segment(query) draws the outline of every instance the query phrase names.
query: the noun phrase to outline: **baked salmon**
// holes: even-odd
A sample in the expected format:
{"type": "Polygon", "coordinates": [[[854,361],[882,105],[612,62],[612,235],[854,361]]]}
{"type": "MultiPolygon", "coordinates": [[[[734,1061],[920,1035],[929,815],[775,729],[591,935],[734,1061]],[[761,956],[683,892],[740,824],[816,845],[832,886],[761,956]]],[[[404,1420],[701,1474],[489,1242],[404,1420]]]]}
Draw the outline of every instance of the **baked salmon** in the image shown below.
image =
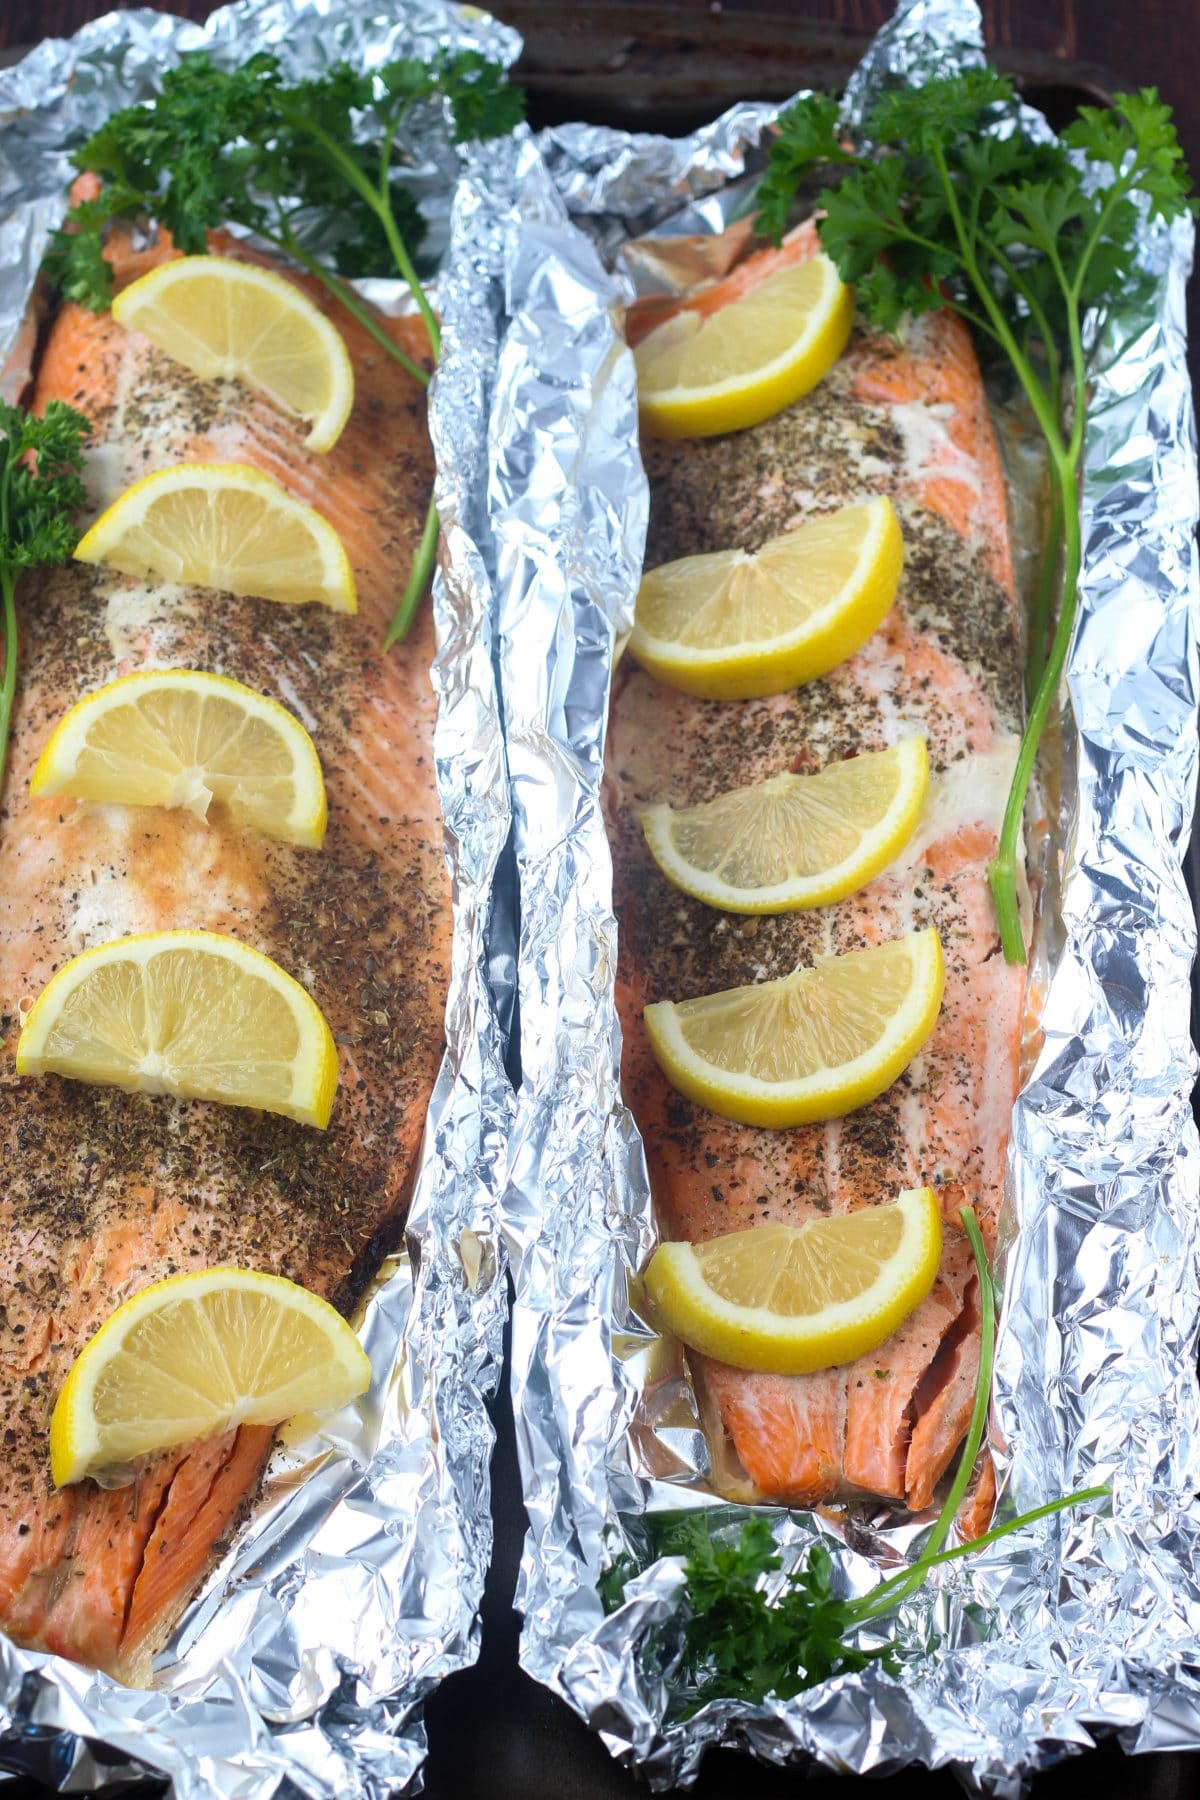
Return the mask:
{"type": "MultiPolygon", "coordinates": [[[[624,1035],[623,1084],[645,1142],[658,1219],[665,1236],[696,1242],[770,1221],[798,1225],[819,1214],[890,1202],[901,1188],[928,1183],[938,1194],[947,1228],[940,1271],[930,1295],[885,1346],[850,1366],[794,1378],[742,1371],[695,1354],[690,1359],[722,1486],[733,1496],[808,1505],[862,1492],[925,1507],[966,1431],[978,1367],[980,1296],[957,1210],[970,1201],[992,1243],[1018,1066],[1025,971],[1003,961],[984,869],[996,846],[1020,731],[1021,676],[1004,479],[976,359],[965,326],[949,312],[914,320],[897,341],[856,328],[844,356],[817,390],[765,423],[721,438],[643,445],[651,492],[647,566],[732,546],[747,550],[823,511],[885,493],[896,506],[907,558],[897,602],[865,648],[825,678],[777,697],[736,703],[704,701],[667,690],[625,659],[615,677],[607,756],[607,790],[620,938],[618,1002],[624,1035]],[[888,1092],[846,1119],[781,1132],[723,1120],[675,1092],[657,1067],[642,1022],[642,1007],[777,978],[825,953],[848,951],[932,925],[938,929],[948,973],[941,1017],[926,1047],[888,1092]],[[862,892],[823,910],[746,918],[708,908],[669,885],[645,847],[638,811],[653,802],[687,806],[786,771],[811,772],[836,759],[890,746],[920,730],[927,735],[932,775],[928,808],[907,850],[862,892]]],[[[811,225],[786,245],[788,260],[815,247],[811,225]]]]}
{"type": "MultiPolygon", "coordinates": [[[[203,383],[110,317],[65,306],[51,327],[36,373],[34,406],[65,399],[95,421],[86,477],[96,513],[140,475],[185,460],[246,461],[268,472],[327,517],[343,538],[359,585],[356,617],[137,579],[76,564],[29,580],[21,595],[20,685],[0,825],[0,1155],[5,1176],[0,1191],[0,1389],[6,1449],[0,1479],[0,1626],[15,1639],[139,1680],[256,1484],[272,1433],[252,1428],[146,1462],[133,1485],[105,1492],[89,1481],[56,1493],[50,1481],[46,1430],[54,1400],[76,1353],[122,1298],[172,1273],[228,1263],[286,1275],[350,1312],[400,1234],[428,1101],[439,1065],[450,956],[450,898],[433,761],[432,623],[426,607],[407,643],[384,657],[379,646],[416,548],[432,476],[423,391],[343,310],[329,306],[353,360],[358,401],[340,442],[324,457],[302,449],[303,427],[235,383],[203,383]],[[274,1115],[13,1074],[20,1015],[59,966],[84,948],[131,933],[187,926],[234,934],[269,955],[306,986],[328,1018],[340,1051],[340,1084],[329,1128],[321,1133],[274,1115]],[[208,825],[185,813],[30,799],[30,770],[60,715],[85,692],[133,670],[176,666],[221,672],[279,699],[310,729],[325,771],[330,823],[323,851],[300,849],[237,829],[216,810],[208,825]]],[[[122,239],[113,252],[118,286],[171,252],[134,253],[122,239]]],[[[415,321],[387,325],[417,358],[429,348],[415,321]]],[[[215,240],[214,251],[246,258],[233,240],[215,240]]]]}

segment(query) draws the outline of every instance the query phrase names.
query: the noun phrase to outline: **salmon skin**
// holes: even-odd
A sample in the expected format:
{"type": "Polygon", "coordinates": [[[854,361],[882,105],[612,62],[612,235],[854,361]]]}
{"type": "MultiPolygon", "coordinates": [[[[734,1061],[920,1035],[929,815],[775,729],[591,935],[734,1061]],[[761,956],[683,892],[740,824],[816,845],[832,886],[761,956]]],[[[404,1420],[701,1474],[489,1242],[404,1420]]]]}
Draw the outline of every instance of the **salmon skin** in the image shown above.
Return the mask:
{"type": "MultiPolygon", "coordinates": [[[[984,870],[995,849],[1020,732],[1021,679],[1004,481],[978,368],[965,326],[947,311],[915,320],[898,342],[856,328],[842,359],[817,390],[765,423],[721,438],[643,445],[651,496],[647,566],[735,546],[749,551],[820,512],[883,493],[894,501],[906,543],[906,567],[895,606],[863,650],[823,679],[776,697],[739,703],[705,701],[667,690],[626,660],[615,677],[608,743],[606,791],[620,937],[618,1004],[624,1036],[623,1084],[645,1143],[658,1220],[665,1236],[694,1242],[768,1222],[790,1223],[893,1200],[902,1187],[930,1184],[946,1224],[942,1265],[930,1295],[883,1347],[849,1366],[794,1378],[742,1371],[695,1354],[690,1359],[719,1482],[731,1496],[807,1505],[865,1492],[924,1508],[965,1434],[979,1365],[979,1294],[958,1208],[972,1203],[992,1244],[1016,1083],[1025,972],[1002,957],[984,870]],[[845,952],[929,926],[938,928],[948,970],[942,1014],[926,1047],[888,1092],[846,1119],[781,1132],[722,1120],[674,1091],[657,1067],[643,1026],[642,1007],[781,977],[820,954],[845,952]],[[933,781],[925,814],[909,847],[862,892],[826,909],[745,918],[713,910],[670,886],[646,850],[638,812],[651,802],[687,806],[786,771],[811,772],[836,759],[889,746],[921,730],[927,735],[933,781]]],[[[816,247],[812,226],[784,249],[788,261],[816,247]]]]}
{"type": "MultiPolygon", "coordinates": [[[[0,1310],[0,1397],[6,1433],[0,1493],[0,1626],[15,1639],[138,1680],[211,1561],[215,1548],[255,1489],[273,1434],[255,1427],[146,1462],[133,1485],[105,1492],[89,1481],[56,1493],[50,1482],[47,1435],[51,1408],[76,1352],[122,1299],[166,1275],[230,1263],[301,1281],[349,1314],[401,1232],[429,1096],[439,1067],[450,955],[450,899],[433,759],[432,624],[427,606],[405,644],[384,657],[379,646],[416,549],[432,475],[423,390],[343,310],[328,305],[355,365],[357,404],[336,448],[320,457],[302,449],[305,428],[234,383],[203,383],[112,318],[65,306],[52,326],[36,376],[35,406],[62,398],[95,421],[87,478],[97,512],[140,475],[186,460],[248,461],[325,514],[343,537],[357,580],[360,612],[348,618],[316,605],[295,608],[72,565],[29,580],[21,593],[21,677],[0,826],[0,1131],[3,1306],[0,1310]],[[328,1018],[340,1051],[340,1084],[328,1130],[318,1132],[275,1115],[147,1096],[52,1078],[17,1081],[12,1063],[21,1012],[68,957],[111,938],[178,926],[230,933],[268,954],[303,983],[328,1018]],[[120,675],[161,666],[218,671],[279,699],[310,728],[325,772],[330,822],[323,851],[305,850],[238,830],[216,809],[208,825],[185,813],[29,798],[29,773],[57,720],[81,695],[120,675]]],[[[118,285],[170,252],[134,253],[116,246],[118,285]]],[[[428,347],[415,321],[387,323],[416,358],[428,347]]],[[[260,261],[221,238],[213,250],[260,261]]]]}

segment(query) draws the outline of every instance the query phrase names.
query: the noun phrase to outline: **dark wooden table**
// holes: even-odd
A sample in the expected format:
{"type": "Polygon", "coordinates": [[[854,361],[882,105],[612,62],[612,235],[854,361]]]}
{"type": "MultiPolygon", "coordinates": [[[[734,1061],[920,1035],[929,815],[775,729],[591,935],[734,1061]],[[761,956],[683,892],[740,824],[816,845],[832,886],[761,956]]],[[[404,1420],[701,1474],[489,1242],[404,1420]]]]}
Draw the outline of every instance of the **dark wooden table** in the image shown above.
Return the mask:
{"type": "MultiPolygon", "coordinates": [[[[782,98],[804,85],[835,81],[855,55],[855,39],[873,31],[892,11],[891,0],[680,0],[671,5],[630,4],[628,0],[491,0],[491,10],[521,27],[528,47],[521,72],[530,87],[535,122],[556,117],[602,118],[650,129],[687,129],[736,96],[782,98]]],[[[518,1621],[511,1604],[525,1523],[505,1383],[494,1410],[498,1444],[494,1467],[496,1544],[483,1607],[483,1650],[478,1666],[446,1681],[428,1705],[430,1752],[426,1781],[431,1800],[625,1800],[648,1790],[611,1760],[597,1737],[517,1666],[518,1621]]],[[[1048,112],[1075,104],[1082,86],[1099,96],[1116,88],[1155,85],[1174,108],[1190,167],[1200,175],[1200,0],[982,0],[986,29],[996,57],[1034,85],[1048,112]]],[[[1200,1760],[1163,1753],[1129,1762],[1112,1741],[1036,1779],[1034,1800],[1092,1800],[1138,1793],[1142,1800],[1189,1800],[1200,1795],[1200,1760]]],[[[0,51],[71,31],[111,8],[106,0],[0,0],[0,51]]],[[[797,1779],[725,1752],[709,1756],[694,1794],[701,1800],[763,1800],[796,1792],[797,1779]]],[[[950,1775],[910,1771],[893,1776],[882,1791],[889,1800],[948,1800],[962,1791],[950,1775]]],[[[877,1782],[824,1775],[804,1785],[811,1800],[857,1800],[882,1792],[877,1782]]],[[[1195,284],[1191,301],[1193,378],[1200,376],[1200,309],[1195,284]]],[[[176,0],[168,9],[199,20],[213,10],[213,0],[176,0]]],[[[13,1783],[5,1792],[34,1794],[31,1783],[13,1783]]]]}

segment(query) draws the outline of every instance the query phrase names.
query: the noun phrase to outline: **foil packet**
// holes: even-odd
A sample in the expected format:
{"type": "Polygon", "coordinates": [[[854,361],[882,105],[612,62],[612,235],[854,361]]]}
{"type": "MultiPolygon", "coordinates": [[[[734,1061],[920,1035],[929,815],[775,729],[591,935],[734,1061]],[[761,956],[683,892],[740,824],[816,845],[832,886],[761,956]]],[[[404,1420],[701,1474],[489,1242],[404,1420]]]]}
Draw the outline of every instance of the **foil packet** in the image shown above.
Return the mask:
{"type": "MultiPolygon", "coordinates": [[[[253,1512],[156,1661],[153,1685],[142,1691],[0,1638],[0,1767],[72,1792],[165,1775],[182,1797],[382,1796],[412,1783],[425,1757],[422,1699],[442,1677],[476,1658],[478,1607],[491,1548],[489,1461],[494,1437],[484,1404],[498,1383],[507,1303],[497,1218],[514,1097],[504,1068],[505,1028],[494,998],[489,930],[494,877],[510,823],[493,657],[491,591],[465,540],[481,486],[481,405],[486,373],[469,287],[447,271],[440,279],[444,355],[429,398],[443,541],[433,600],[437,623],[435,756],[455,906],[445,1057],[430,1105],[403,1250],[380,1273],[360,1323],[374,1378],[365,1399],[320,1427],[283,1433],[253,1512]]],[[[230,62],[272,48],[295,78],[346,58],[364,68],[454,43],[511,64],[520,39],[485,15],[430,0],[243,0],[214,14],[204,27],[146,9],[110,14],[66,41],[48,40],[0,77],[0,353],[7,354],[22,324],[48,234],[65,210],[72,149],[114,109],[154,92],[162,71],[196,48],[230,62]]],[[[453,195],[465,159],[436,119],[404,145],[435,248],[466,229],[453,195]]],[[[487,155],[466,151],[467,180],[486,193],[487,155]]],[[[401,283],[360,283],[376,303],[395,303],[401,283]]]]}
{"type": "MultiPolygon", "coordinates": [[[[500,547],[500,667],[521,894],[518,966],[522,1071],[505,1214],[514,1282],[513,1395],[529,1529],[518,1589],[524,1667],[563,1698],[658,1789],[693,1780],[708,1746],[738,1745],[776,1764],[817,1762],[849,1773],[950,1765],[969,1787],[1015,1797],[1033,1772],[1113,1731],[1131,1751],[1200,1746],[1199,1401],[1195,1372],[1200,1306],[1200,1165],[1189,1100],[1197,1064],[1187,1031],[1195,923],[1181,868],[1195,798],[1197,682],[1196,456],[1184,337],[1184,289],[1194,248],[1191,222],[1143,229],[1139,251],[1154,279],[1152,301],[1136,310],[1118,297],[1091,325],[1091,387],[1082,506],[1085,553],[1079,619],[1063,694],[1061,790],[1055,803],[1039,947],[1045,990],[1037,1049],[1014,1114],[998,1265],[1004,1300],[994,1382],[993,1445],[1005,1516],[1092,1483],[1112,1483],[1109,1510],[1061,1514],[942,1572],[901,1611],[901,1631],[928,1649],[895,1679],[876,1666],[779,1703],[712,1702],[686,1721],[672,1708],[668,1664],[678,1637],[682,1566],[670,1558],[647,1567],[607,1616],[597,1582],[628,1539],[623,1522],[650,1510],[720,1505],[685,1369],[636,1311],[629,1284],[656,1239],[642,1147],[620,1092],[610,857],[599,799],[612,655],[629,628],[647,522],[630,357],[621,344],[619,309],[632,293],[675,292],[723,268],[716,236],[749,211],[774,107],[744,105],[681,141],[573,125],[543,133],[541,146],[565,213],[590,236],[591,253],[548,245],[514,264],[491,434],[491,524],[500,547]]],[[[958,70],[982,59],[981,16],[971,0],[902,0],[846,92],[851,127],[880,83],[958,70]]],[[[823,1536],[845,1592],[864,1593],[924,1527],[877,1506],[836,1525],[805,1511],[767,1510],[787,1567],[823,1536]]]]}

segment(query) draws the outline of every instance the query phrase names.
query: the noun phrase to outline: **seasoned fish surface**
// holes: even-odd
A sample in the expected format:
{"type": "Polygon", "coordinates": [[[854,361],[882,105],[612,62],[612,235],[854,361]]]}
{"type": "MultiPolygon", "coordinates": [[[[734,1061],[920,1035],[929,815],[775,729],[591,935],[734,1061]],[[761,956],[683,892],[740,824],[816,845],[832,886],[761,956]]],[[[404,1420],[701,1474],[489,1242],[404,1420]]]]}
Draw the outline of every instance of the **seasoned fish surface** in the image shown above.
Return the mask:
{"type": "Polygon", "coordinates": [[[966,1430],[978,1363],[978,1291],[957,1209],[970,1201],[993,1238],[1016,1075],[1025,972],[1002,958],[984,871],[995,849],[1019,733],[1021,688],[1004,483],[978,368],[966,330],[948,313],[916,320],[899,344],[856,330],[846,354],[817,390],[767,423],[723,438],[643,445],[651,491],[648,565],[735,545],[748,551],[819,512],[884,492],[895,503],[906,542],[906,569],[893,610],[863,650],[824,679],[777,697],[732,704],[673,694],[626,660],[616,676],[608,744],[608,796],[620,941],[618,1001],[624,1034],[623,1082],[645,1142],[658,1216],[666,1237],[698,1241],[767,1221],[799,1224],[814,1215],[891,1201],[902,1187],[928,1183],[938,1192],[947,1226],[941,1270],[931,1294],[885,1346],[853,1366],[796,1378],[744,1372],[696,1355],[691,1360],[706,1415],[725,1436],[714,1460],[735,1472],[730,1491],[806,1505],[861,1490],[925,1506],[966,1430]],[[830,1124],[774,1132],[724,1121],[675,1092],[657,1069],[642,1023],[642,1007],[778,977],[824,953],[847,951],[931,925],[939,930],[948,973],[943,1011],[931,1039],[900,1081],[868,1107],[830,1124]],[[812,771],[835,759],[889,746],[918,731],[927,733],[933,778],[927,811],[909,848],[861,893],[826,909],[767,917],[724,915],[672,888],[647,852],[637,814],[647,803],[694,804],[786,770],[812,771]]]}
{"type": "MultiPolygon", "coordinates": [[[[338,446],[322,457],[301,448],[305,428],[234,383],[203,383],[110,318],[66,306],[54,324],[38,369],[35,405],[64,398],[96,421],[87,477],[97,512],[138,476],[183,460],[246,461],[268,472],[334,523],[355,567],[360,613],[348,618],[316,605],[294,608],[73,566],[31,580],[22,595],[21,681],[0,824],[0,1267],[0,1400],[7,1428],[0,1498],[0,1626],[17,1639],[135,1677],[178,1613],[257,1480],[272,1434],[253,1428],[150,1463],[133,1486],[105,1493],[89,1482],[55,1493],[48,1478],[47,1429],[53,1402],[74,1356],[119,1300],[165,1275],[227,1263],[268,1270],[306,1284],[348,1313],[400,1233],[427,1105],[439,1062],[450,955],[450,900],[433,763],[432,625],[427,607],[406,644],[385,657],[379,646],[415,550],[432,477],[423,392],[342,310],[331,311],[354,360],[358,402],[338,446]],[[17,1081],[12,1064],[21,1011],[68,957],[119,935],[174,927],[203,928],[239,936],[296,975],[326,1013],[339,1048],[341,1080],[329,1128],[321,1133],[276,1116],[48,1079],[17,1081]],[[82,693],[133,670],[188,666],[225,673],[287,704],[311,730],[326,776],[330,821],[323,851],[303,850],[240,831],[215,809],[208,825],[185,813],[29,799],[29,774],[56,721],[82,693]]],[[[117,250],[119,282],[160,258],[117,250]]],[[[413,322],[389,325],[418,358],[427,346],[413,322]]]]}

